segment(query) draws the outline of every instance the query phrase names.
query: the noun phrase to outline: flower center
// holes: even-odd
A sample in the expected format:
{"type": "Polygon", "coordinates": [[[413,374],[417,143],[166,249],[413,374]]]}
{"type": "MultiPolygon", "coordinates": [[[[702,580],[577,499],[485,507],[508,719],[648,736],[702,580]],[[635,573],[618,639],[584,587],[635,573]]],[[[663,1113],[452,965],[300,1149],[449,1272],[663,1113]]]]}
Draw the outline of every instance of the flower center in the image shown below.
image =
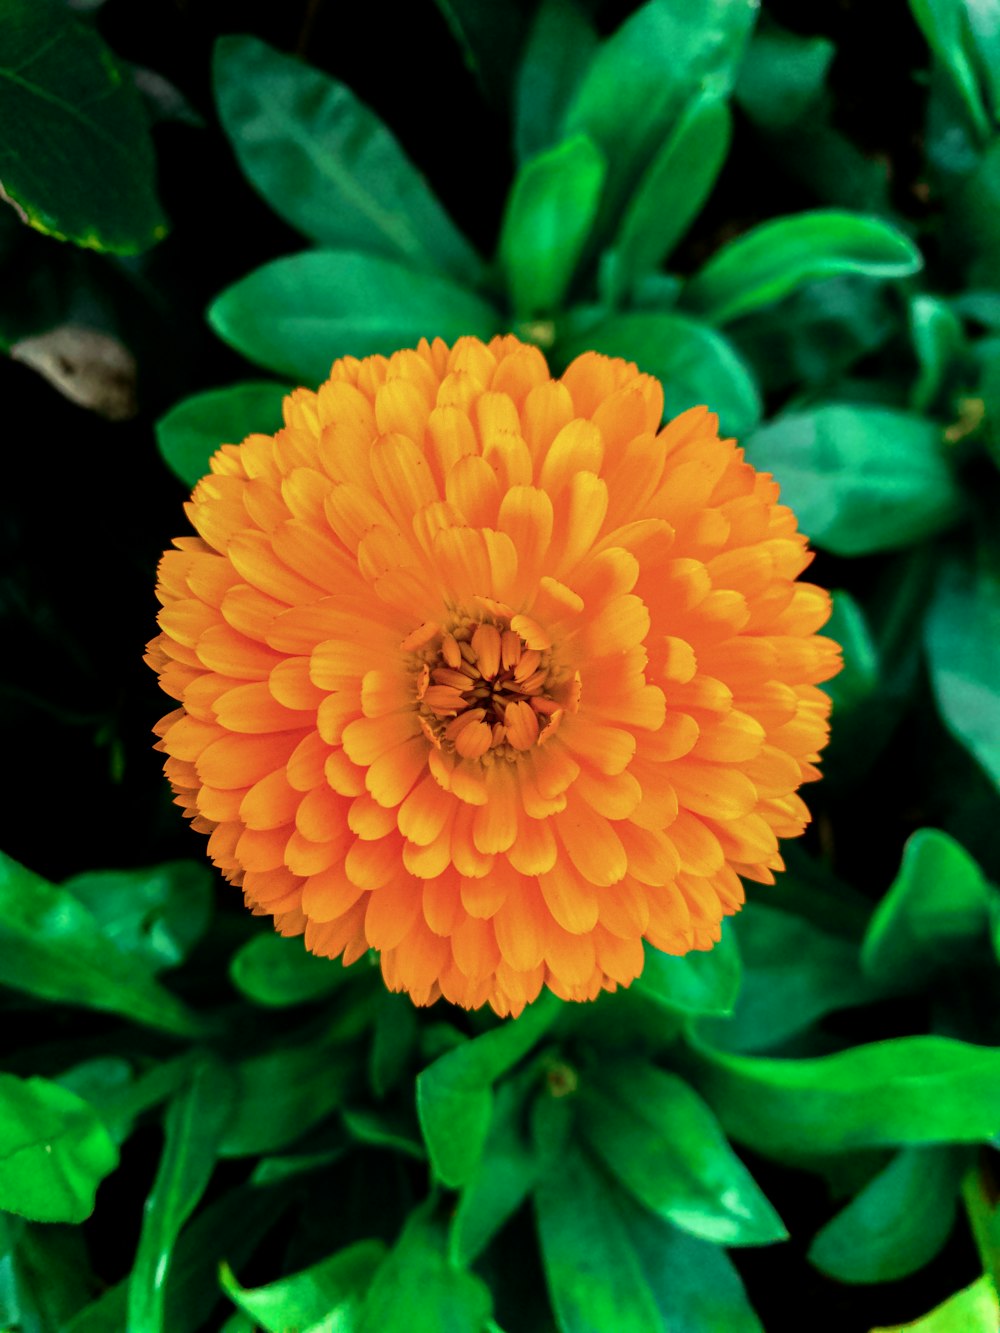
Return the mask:
{"type": "Polygon", "coordinates": [[[575,707],[574,691],[554,666],[550,650],[531,649],[503,616],[492,620],[462,619],[447,629],[439,629],[421,645],[417,671],[417,697],[421,726],[436,748],[452,750],[466,759],[491,755],[513,759],[536,744],[543,744],[558,727],[565,707],[575,707]]]}

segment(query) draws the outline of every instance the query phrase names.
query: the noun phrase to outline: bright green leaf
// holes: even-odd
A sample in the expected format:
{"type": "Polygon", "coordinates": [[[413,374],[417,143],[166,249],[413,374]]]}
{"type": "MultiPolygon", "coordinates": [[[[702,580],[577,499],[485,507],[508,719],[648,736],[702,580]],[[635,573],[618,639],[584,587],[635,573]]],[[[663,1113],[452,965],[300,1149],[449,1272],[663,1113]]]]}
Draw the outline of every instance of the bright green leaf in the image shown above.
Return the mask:
{"type": "Polygon", "coordinates": [[[256,935],[239,949],[230,962],[230,977],[237,989],[257,1004],[273,1008],[280,1008],[307,1002],[326,996],[336,990],[347,974],[338,962],[309,953],[298,938],[284,938],[272,932],[256,935]]]}
{"type": "Polygon", "coordinates": [[[954,312],[943,300],[924,294],[918,294],[910,302],[910,328],[919,367],[919,372],[910,394],[910,407],[917,412],[930,411],[945,385],[950,367],[963,350],[964,342],[961,324],[954,312]]]}
{"type": "Polygon", "coordinates": [[[192,488],[210,469],[210,459],[224,443],[239,444],[251,433],[274,433],[282,424],[282,402],[291,389],[283,385],[262,381],[244,383],[199,393],[181,401],[156,422],[155,429],[159,452],[168,466],[181,481],[192,488]]]}
{"type": "Polygon", "coordinates": [[[515,90],[514,138],[517,161],[521,163],[556,144],[561,139],[560,128],[565,112],[597,45],[597,35],[591,23],[574,0],[542,0],[529,33],[518,71],[515,90]]]}
{"type": "Polygon", "coordinates": [[[944,456],[940,427],[922,417],[879,407],[828,404],[814,409],[785,415],[758,430],[747,443],[747,457],[758,469],[772,472],[781,487],[781,500],[792,507],[809,540],[837,555],[852,556],[899,548],[931,535],[954,521],[960,511],[960,495],[944,456]]]}
{"type": "Polygon", "coordinates": [[[735,97],[754,123],[771,132],[779,132],[795,129],[803,116],[808,115],[822,95],[827,74],[835,52],[834,44],[825,37],[803,37],[771,21],[757,29],[750,42],[736,82],[735,97]]]}
{"type": "MultiPolygon", "coordinates": [[[[987,0],[941,0],[910,0],[910,7],[929,45],[958,92],[970,122],[981,142],[990,136],[991,130],[989,117],[984,106],[974,61],[974,50],[968,25],[968,15],[978,4],[988,9],[993,7],[987,0]]],[[[1000,116],[1000,104],[995,109],[1000,116]]]]}
{"type": "Polygon", "coordinates": [[[910,1323],[872,1329],[870,1333],[995,1333],[1000,1324],[1000,1300],[990,1278],[985,1275],[961,1290],[923,1317],[910,1323]]]}
{"type": "Polygon", "coordinates": [[[731,922],[723,922],[721,940],[709,951],[693,951],[677,958],[647,945],[644,970],[635,984],[648,996],[676,1011],[693,1015],[727,1015],[732,1012],[740,986],[741,967],[737,943],[731,922]]]}
{"type": "Polygon", "coordinates": [[[495,311],[475,295],[441,278],[413,270],[382,258],[358,252],[316,250],[273,261],[254,271],[218,296],[209,309],[208,319],[219,336],[251,360],[310,386],[327,378],[332,360],[345,355],[387,354],[416,344],[420,338],[441,337],[450,343],[467,334],[489,339],[497,330],[499,319],[495,311]]]}
{"type": "Polygon", "coordinates": [[[155,194],[155,157],[143,106],[132,80],[93,27],[79,22],[59,0],[6,0],[0,8],[0,122],[5,127],[0,145],[0,188],[25,222],[39,231],[87,248],[132,254],[147,248],[166,234],[167,227],[155,194]]]}
{"type": "Polygon", "coordinates": [[[441,269],[461,278],[474,279],[482,265],[387,127],[343,84],[248,35],[221,37],[215,51],[214,79],[220,118],[245,174],[267,203],[293,226],[322,246],[384,255],[420,269],[441,269]]]}
{"type": "Polygon", "coordinates": [[[917,272],[923,265],[919,250],[901,231],[879,218],[836,210],[817,210],[765,222],[727,244],[696,273],[685,289],[684,302],[713,323],[724,323],[778,301],[807,282],[842,274],[858,274],[873,278],[903,277],[917,272]]]}
{"type": "Polygon", "coordinates": [[[348,1333],[354,1329],[364,1296],[378,1267],[385,1256],[385,1245],[379,1240],[362,1240],[297,1273],[261,1287],[251,1289],[240,1286],[227,1264],[222,1266],[221,1281],[224,1290],[231,1300],[267,1333],[286,1333],[291,1327],[306,1333],[348,1333]]]}

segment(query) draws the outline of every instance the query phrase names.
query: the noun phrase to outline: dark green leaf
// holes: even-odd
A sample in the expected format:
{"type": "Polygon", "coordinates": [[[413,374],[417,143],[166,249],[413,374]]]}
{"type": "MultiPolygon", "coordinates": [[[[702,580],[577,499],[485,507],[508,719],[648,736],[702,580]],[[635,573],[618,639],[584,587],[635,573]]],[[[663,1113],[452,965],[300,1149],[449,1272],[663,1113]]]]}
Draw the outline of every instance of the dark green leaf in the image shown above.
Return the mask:
{"type": "Polygon", "coordinates": [[[203,1030],[200,1021],[181,1002],[154,981],[143,962],[122,952],[104,933],[96,918],[69,892],[52,884],[0,853],[0,950],[4,959],[2,978],[3,984],[43,998],[117,1013],[143,1024],[182,1035],[197,1035],[203,1030]]]}
{"type": "Polygon", "coordinates": [[[419,1032],[415,1009],[408,996],[383,991],[379,997],[375,1013],[374,1030],[370,1053],[369,1071],[372,1088],[377,1097],[382,1098],[403,1079],[415,1050],[419,1032]]]}
{"type": "Polygon", "coordinates": [[[747,442],[747,456],[756,468],[772,472],[781,487],[781,499],[795,511],[801,528],[816,544],[838,555],[854,556],[901,547],[932,534],[954,521],[960,511],[960,495],[944,457],[940,427],[915,415],[876,407],[829,404],[807,411],[786,414],[760,429],[747,442]]]}
{"type": "Polygon", "coordinates": [[[962,969],[969,960],[972,947],[987,938],[990,918],[991,894],[979,868],[963,847],[947,834],[934,829],[920,829],[906,842],[899,874],[875,909],[862,947],[861,962],[867,975],[889,985],[906,988],[923,988],[939,968],[962,969]]]}
{"type": "Polygon", "coordinates": [[[833,609],[831,618],[823,628],[823,633],[838,642],[843,649],[844,669],[830,681],[824,682],[821,688],[832,697],[835,715],[854,707],[870,697],[879,685],[879,655],[863,610],[849,592],[838,590],[832,593],[833,609]]]}
{"type": "Polygon", "coordinates": [[[580,1078],[578,1125],[591,1149],[634,1197],[662,1218],[702,1239],[725,1245],[764,1245],[788,1236],[780,1219],[729,1145],[710,1110],[683,1080],[644,1062],[612,1062],[580,1078]]]}
{"type": "Polygon", "coordinates": [[[464,334],[490,338],[500,323],[496,312],[479,298],[441,278],[412,270],[382,258],[353,251],[312,251],[268,263],[223,292],[211,305],[207,317],[218,335],[250,359],[311,386],[327,378],[332,360],[345,355],[385,354],[439,336],[451,343],[464,334]]]}
{"type": "Polygon", "coordinates": [[[83,1230],[79,1227],[24,1223],[9,1214],[0,1218],[0,1327],[22,1333],[43,1333],[62,1328],[74,1313],[92,1300],[100,1284],[92,1272],[83,1230]]]}
{"type": "Polygon", "coordinates": [[[21,1079],[9,1074],[0,1074],[0,1208],[36,1221],[80,1223],[92,1213],[97,1186],[118,1165],[118,1150],[95,1111],[80,1096],[43,1078],[21,1079]]]}
{"type": "Polygon", "coordinates": [[[542,0],[529,35],[518,72],[515,93],[515,148],[518,162],[522,162],[555,145],[561,138],[560,127],[567,107],[594,52],[598,38],[593,26],[574,0],[542,0]]]}
{"type": "Polygon", "coordinates": [[[818,210],[765,222],[727,244],[702,267],[685,288],[684,301],[711,321],[720,324],[775,302],[807,282],[842,274],[858,274],[873,278],[903,277],[916,272],[923,266],[920,252],[900,230],[878,218],[834,210],[818,210]]]}
{"type": "Polygon", "coordinates": [[[325,247],[375,253],[406,262],[417,269],[436,268],[473,279],[482,265],[385,125],[345,85],[250,36],[224,36],[216,45],[214,79],[220,118],[247,177],[270,206],[304,234],[325,247]]]}
{"type": "Polygon", "coordinates": [[[705,325],[685,317],[663,313],[638,312],[612,316],[571,342],[560,344],[560,352],[566,360],[587,349],[635,361],[640,370],[659,378],[664,388],[665,415],[669,418],[691,407],[704,404],[719,415],[722,433],[743,436],[758,425],[762,410],[759,392],[750,372],[727,340],[705,325]]]}
{"type": "Polygon", "coordinates": [[[879,1174],[815,1236],[808,1257],[817,1268],[843,1283],[873,1283],[892,1281],[916,1272],[938,1252],[947,1239],[954,1222],[962,1156],[948,1147],[914,1147],[902,1149],[879,1174]]]}
{"type": "Polygon", "coordinates": [[[247,382],[196,394],[180,402],[156,422],[155,428],[158,448],[168,466],[182,482],[192,487],[209,471],[210,459],[224,443],[239,444],[251,433],[274,433],[282,424],[282,402],[291,389],[283,385],[269,382],[247,382]]]}
{"type": "Polygon", "coordinates": [[[996,786],[1000,787],[1000,577],[986,562],[976,568],[953,559],[943,565],[926,621],[925,643],[931,680],[941,718],[950,731],[977,760],[996,786]]]}
{"type": "Polygon", "coordinates": [[[423,1146],[417,1136],[417,1128],[410,1115],[383,1109],[362,1108],[346,1109],[341,1112],[344,1125],[353,1139],[361,1143],[398,1152],[417,1160],[424,1160],[426,1156],[423,1146]]]}
{"type": "Polygon", "coordinates": [[[125,1326],[127,1311],[128,1278],[108,1289],[97,1299],[78,1311],[61,1329],[59,1333],[120,1333],[125,1326]]]}
{"type": "Polygon", "coordinates": [[[147,1333],[158,1333],[167,1326],[164,1319],[166,1287],[176,1241],[184,1224],[198,1204],[209,1183],[217,1159],[219,1143],[232,1108],[232,1080],[223,1066],[208,1060],[197,1067],[188,1086],[176,1096],[166,1115],[164,1145],[155,1181],[145,1204],[142,1227],[129,1287],[128,1326],[147,1333]]]}
{"type": "Polygon", "coordinates": [[[267,1007],[280,1008],[315,1000],[333,992],[345,978],[345,969],[337,962],[316,956],[305,949],[300,938],[285,938],[272,932],[255,936],[239,949],[230,962],[230,977],[237,989],[254,1002],[267,1007]]]}
{"type": "Polygon", "coordinates": [[[0,190],[27,223],[43,233],[89,248],[131,254],[146,249],[166,234],[167,228],[155,194],[155,162],[152,143],[140,98],[130,77],[94,29],[77,21],[58,0],[8,0],[0,9],[0,122],[5,127],[0,147],[0,190]]]}
{"type": "Polygon", "coordinates": [[[352,1095],[357,1085],[358,1065],[356,1057],[327,1043],[320,1042],[275,1051],[244,1061],[234,1067],[236,1079],[235,1109],[223,1134],[219,1152],[223,1157],[243,1156],[276,1151],[293,1143],[352,1095]]]}
{"type": "Polygon", "coordinates": [[[919,366],[919,373],[910,394],[910,407],[919,412],[931,410],[946,383],[950,367],[963,350],[964,340],[960,321],[950,307],[940,299],[924,294],[914,296],[910,304],[910,318],[911,332],[919,366]]]}
{"type": "Polygon", "coordinates": [[[585,135],[577,135],[527,161],[517,174],[509,199],[499,241],[499,258],[506,277],[515,314],[520,319],[554,313],[561,304],[591,230],[601,195],[606,167],[602,155],[585,135]]]}
{"type": "MultiPolygon", "coordinates": [[[[910,7],[929,45],[958,92],[970,122],[980,140],[985,140],[991,133],[990,119],[984,107],[974,62],[974,48],[968,24],[968,16],[974,9],[977,0],[910,0],[910,7]]],[[[1000,116],[1000,102],[994,110],[1000,116]]]]}
{"type": "Polygon", "coordinates": [[[958,264],[968,269],[967,286],[994,287],[1000,255],[1000,135],[994,137],[978,163],[945,198],[946,231],[943,237],[958,264]]]}
{"type": "Polygon", "coordinates": [[[477,80],[488,99],[496,106],[502,108],[507,100],[511,74],[522,37],[520,7],[514,4],[498,5],[492,0],[437,0],[437,4],[462,49],[466,65],[477,80]]]}
{"type": "Polygon", "coordinates": [[[740,985],[741,967],[736,938],[731,922],[724,922],[721,939],[710,951],[693,951],[677,958],[647,945],[644,970],[635,984],[648,996],[676,1011],[694,1015],[728,1015],[733,1011],[740,985]]]}
{"type": "Polygon", "coordinates": [[[250,1289],[240,1286],[227,1264],[222,1266],[221,1283],[228,1297],[258,1325],[269,1333],[288,1333],[289,1328],[300,1329],[304,1333],[315,1327],[329,1333],[354,1329],[364,1296],[378,1267],[385,1256],[385,1245],[379,1240],[362,1240],[334,1254],[305,1270],[261,1287],[250,1289]]]}
{"type": "Polygon", "coordinates": [[[759,27],[750,42],[736,82],[735,97],[754,123],[771,132],[795,129],[802,117],[810,112],[822,95],[827,74],[835,52],[834,44],[824,37],[805,37],[787,30],[772,21],[759,27]]]}
{"type": "Polygon", "coordinates": [[[436,1177],[451,1188],[460,1187],[470,1181],[479,1163],[492,1118],[492,1083],[531,1051],[559,1015],[561,1004],[550,992],[546,992],[518,1018],[446,1053],[420,1074],[416,1081],[418,1114],[436,1177]]]}

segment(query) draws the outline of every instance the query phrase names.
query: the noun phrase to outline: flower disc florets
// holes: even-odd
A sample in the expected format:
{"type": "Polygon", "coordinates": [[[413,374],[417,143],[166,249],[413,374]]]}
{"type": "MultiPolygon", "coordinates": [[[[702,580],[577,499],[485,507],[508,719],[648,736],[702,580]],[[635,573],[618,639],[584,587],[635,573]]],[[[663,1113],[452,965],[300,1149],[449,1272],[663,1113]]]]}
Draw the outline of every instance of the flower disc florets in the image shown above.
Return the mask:
{"type": "Polygon", "coordinates": [[[800,834],[809,816],[796,788],[817,776],[830,702],[816,686],[839,668],[837,645],[815,634],[830,614],[827,593],[796,579],[812,558],[770,475],[755,472],[705,408],[694,408],[662,427],[661,385],[626,362],[588,353],[553,381],[541,352],[512,338],[423,343],[387,358],[340,359],[317,394],[300,388],[285,400],[285,429],[220,449],[187,508],[198,537],[179,539],[160,564],[161,629],[148,658],[179,707],[158,725],[170,783],[225,877],[242,887],[247,904],[317,953],[350,961],[376,948],[387,984],[425,1005],[438,998],[517,1014],[544,986],[577,1001],[634,980],[643,967],[643,940],[672,953],[709,948],[744,897],[741,877],[769,882],[782,865],[777,838],[800,834]]]}

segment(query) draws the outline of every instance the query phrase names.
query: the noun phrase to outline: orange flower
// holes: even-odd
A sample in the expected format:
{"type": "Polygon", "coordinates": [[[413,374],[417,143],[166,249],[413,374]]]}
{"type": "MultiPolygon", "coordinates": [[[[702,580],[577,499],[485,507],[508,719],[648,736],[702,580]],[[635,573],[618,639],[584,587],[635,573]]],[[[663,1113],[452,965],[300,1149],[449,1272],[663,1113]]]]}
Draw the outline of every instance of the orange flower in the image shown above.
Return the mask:
{"type": "Polygon", "coordinates": [[[376,948],[387,985],[426,1005],[438,998],[515,1015],[546,986],[565,999],[583,1000],[632,981],[643,968],[642,940],[674,954],[709,948],[744,897],[741,877],[768,882],[782,865],[777,838],[800,835],[809,816],[795,789],[820,775],[814,765],[827,737],[828,699],[816,686],[838,670],[838,646],[814,633],[830,614],[828,593],[796,579],[812,558],[772,478],[753,469],[704,407],[692,408],[661,429],[662,386],[626,362],[587,353],[554,381],[539,350],[510,337],[420,345],[387,358],[341,359],[317,393],[299,388],[285,400],[285,429],[220,448],[186,509],[199,536],[179,539],[160,564],[161,632],[148,654],[166,692],[182,704],[156,728],[178,804],[209,838],[208,854],[254,909],[316,953],[351,961],[376,948]]]}

